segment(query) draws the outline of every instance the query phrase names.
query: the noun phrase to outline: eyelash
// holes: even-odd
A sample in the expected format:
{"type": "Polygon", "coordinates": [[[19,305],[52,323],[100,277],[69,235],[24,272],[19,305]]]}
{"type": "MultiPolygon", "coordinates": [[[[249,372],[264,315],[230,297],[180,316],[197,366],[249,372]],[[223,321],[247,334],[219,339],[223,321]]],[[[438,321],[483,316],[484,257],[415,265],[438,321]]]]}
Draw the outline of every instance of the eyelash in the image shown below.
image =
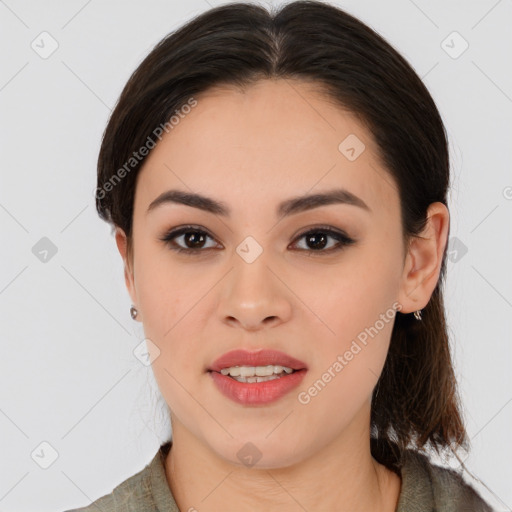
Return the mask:
{"type": "MultiPolygon", "coordinates": [[[[349,237],[344,232],[336,231],[328,227],[319,226],[311,229],[297,236],[295,240],[297,241],[309,235],[321,233],[333,238],[338,241],[338,245],[332,248],[326,250],[322,249],[317,250],[309,249],[299,249],[300,252],[309,252],[311,256],[324,253],[330,254],[341,250],[355,242],[355,240],[349,237]]],[[[168,245],[174,252],[183,253],[191,255],[199,255],[208,249],[187,249],[177,246],[174,239],[184,234],[192,233],[205,235],[213,239],[207,232],[195,226],[186,226],[167,232],[160,240],[168,245]]]]}

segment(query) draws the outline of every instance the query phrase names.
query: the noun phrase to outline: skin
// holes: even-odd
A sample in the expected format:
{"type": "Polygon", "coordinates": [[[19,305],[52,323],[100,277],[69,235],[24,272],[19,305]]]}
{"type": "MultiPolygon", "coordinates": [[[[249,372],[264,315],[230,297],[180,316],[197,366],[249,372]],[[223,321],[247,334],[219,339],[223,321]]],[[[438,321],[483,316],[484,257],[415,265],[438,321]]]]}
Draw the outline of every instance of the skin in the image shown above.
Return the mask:
{"type": "MultiPolygon", "coordinates": [[[[376,461],[370,453],[370,409],[372,392],[384,366],[394,321],[387,322],[375,337],[307,404],[299,403],[298,394],[309,389],[349,347],[357,335],[398,302],[405,314],[425,307],[436,285],[448,232],[449,212],[441,202],[430,205],[428,222],[422,236],[406,243],[402,234],[399,197],[394,180],[381,164],[370,132],[350,113],[324,98],[310,83],[282,80],[262,80],[242,91],[220,86],[196,97],[198,105],[152,150],[138,177],[134,205],[132,247],[120,227],[116,232],[116,243],[124,262],[126,285],[152,347],[154,376],[170,410],[174,445],[165,462],[167,480],[180,510],[224,511],[346,511],[395,511],[401,487],[400,477],[376,461]],[[206,369],[217,357],[235,348],[277,348],[307,363],[308,372],[300,386],[276,402],[262,406],[244,406],[231,401],[218,391],[206,369]],[[274,213],[278,202],[301,195],[325,191],[342,186],[362,199],[371,211],[348,204],[328,205],[280,219],[274,213]],[[149,205],[157,196],[170,188],[199,193],[221,201],[233,210],[229,219],[185,205],[165,204],[146,214],[149,205]],[[190,223],[207,232],[201,255],[178,254],[160,240],[170,229],[190,223]],[[329,237],[325,248],[317,249],[301,234],[322,224],[346,232],[356,243],[328,252],[338,241],[329,237]],[[337,147],[350,134],[355,134],[367,147],[355,161],[349,161],[337,147]],[[235,250],[247,236],[252,236],[264,251],[253,263],[247,263],[235,250]],[[261,452],[261,459],[251,468],[241,463],[236,454],[249,441],[261,452]]],[[[174,240],[181,247],[195,247],[184,235],[174,240]]]]}

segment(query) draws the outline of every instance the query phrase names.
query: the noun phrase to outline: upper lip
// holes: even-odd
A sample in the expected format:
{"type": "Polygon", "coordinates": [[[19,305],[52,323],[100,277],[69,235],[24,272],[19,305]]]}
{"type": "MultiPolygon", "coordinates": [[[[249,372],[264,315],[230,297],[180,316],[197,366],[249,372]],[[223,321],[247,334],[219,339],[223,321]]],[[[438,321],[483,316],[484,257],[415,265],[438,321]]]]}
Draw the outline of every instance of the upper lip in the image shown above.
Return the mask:
{"type": "Polygon", "coordinates": [[[208,369],[210,371],[220,372],[222,369],[234,366],[248,366],[253,367],[257,366],[278,365],[288,367],[297,370],[306,369],[305,363],[280,351],[265,349],[261,349],[257,351],[249,351],[237,349],[227,352],[214,361],[208,369]]]}

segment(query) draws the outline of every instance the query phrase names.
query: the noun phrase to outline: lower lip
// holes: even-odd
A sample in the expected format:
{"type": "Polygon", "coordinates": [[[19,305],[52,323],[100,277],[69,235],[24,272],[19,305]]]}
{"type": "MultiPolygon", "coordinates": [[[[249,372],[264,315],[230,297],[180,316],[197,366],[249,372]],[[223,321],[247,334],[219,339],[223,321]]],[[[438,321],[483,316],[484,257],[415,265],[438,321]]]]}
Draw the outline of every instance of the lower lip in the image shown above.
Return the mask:
{"type": "Polygon", "coordinates": [[[215,384],[222,394],[228,398],[239,404],[248,405],[261,405],[270,403],[279,399],[298,386],[303,379],[306,373],[307,369],[302,369],[286,375],[280,378],[258,383],[247,383],[239,382],[231,377],[225,376],[218,372],[212,371],[209,372],[215,384]]]}

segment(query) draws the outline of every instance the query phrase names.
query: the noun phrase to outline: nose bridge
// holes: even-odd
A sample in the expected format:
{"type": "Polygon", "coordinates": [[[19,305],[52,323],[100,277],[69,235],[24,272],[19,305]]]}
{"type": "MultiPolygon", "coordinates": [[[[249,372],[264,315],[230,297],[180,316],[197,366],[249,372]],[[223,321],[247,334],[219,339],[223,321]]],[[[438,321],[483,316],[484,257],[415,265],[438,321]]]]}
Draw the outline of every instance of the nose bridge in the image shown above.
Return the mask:
{"type": "Polygon", "coordinates": [[[269,295],[272,293],[274,286],[271,282],[273,276],[269,269],[269,250],[264,248],[254,237],[248,235],[235,249],[235,253],[233,256],[233,262],[234,268],[231,277],[231,286],[232,292],[243,298],[248,305],[251,302],[255,304],[261,302],[265,295],[269,295]]]}
{"type": "Polygon", "coordinates": [[[223,317],[236,320],[246,327],[254,328],[269,318],[285,320],[289,316],[291,307],[286,289],[275,275],[275,271],[270,256],[270,251],[265,249],[251,236],[247,236],[235,249],[232,261],[234,267],[227,277],[227,281],[223,296],[223,303],[221,309],[223,317]]]}

